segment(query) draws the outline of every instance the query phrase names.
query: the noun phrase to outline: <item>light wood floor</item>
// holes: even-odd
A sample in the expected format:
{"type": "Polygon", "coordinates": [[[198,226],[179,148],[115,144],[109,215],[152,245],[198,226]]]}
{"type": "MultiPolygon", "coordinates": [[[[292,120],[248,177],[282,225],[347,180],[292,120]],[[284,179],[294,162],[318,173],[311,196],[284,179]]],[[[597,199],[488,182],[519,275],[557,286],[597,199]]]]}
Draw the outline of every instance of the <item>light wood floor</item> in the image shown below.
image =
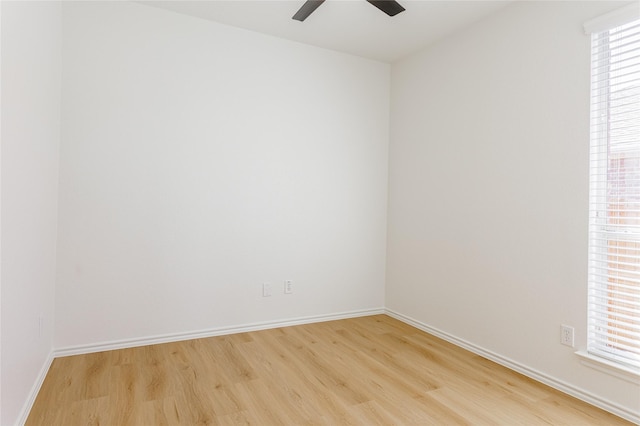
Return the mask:
{"type": "Polygon", "coordinates": [[[242,424],[265,425],[448,425],[464,424],[485,425],[621,425],[630,423],[384,315],[343,320],[61,358],[55,359],[25,425],[231,425],[242,424]]]}

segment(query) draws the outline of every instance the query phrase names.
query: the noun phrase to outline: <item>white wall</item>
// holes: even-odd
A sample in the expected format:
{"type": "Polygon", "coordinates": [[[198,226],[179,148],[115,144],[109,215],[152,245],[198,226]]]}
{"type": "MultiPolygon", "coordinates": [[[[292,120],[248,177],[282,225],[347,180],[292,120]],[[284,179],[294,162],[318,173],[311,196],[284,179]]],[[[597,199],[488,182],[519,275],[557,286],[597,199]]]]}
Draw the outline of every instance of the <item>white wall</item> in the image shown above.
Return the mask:
{"type": "Polygon", "coordinates": [[[270,321],[379,308],[384,305],[389,84],[389,65],[245,31],[137,4],[116,2],[94,3],[69,2],[63,5],[63,67],[62,138],[60,154],[60,206],[55,346],[60,348],[270,321]],[[263,281],[272,282],[274,295],[268,299],[260,296],[263,281]],[[282,289],[284,279],[295,280],[295,294],[285,296],[282,289]]]}
{"type": "MultiPolygon", "coordinates": [[[[55,345],[56,349],[266,321],[376,308],[384,305],[389,66],[240,30],[131,3],[64,3],[62,42],[59,4],[2,2],[1,301],[2,424],[14,424],[53,346],[53,298],[56,304],[55,345]],[[56,201],[60,60],[60,42],[64,49],[59,201],[56,201]],[[54,297],[56,202],[60,205],[57,286],[54,297]],[[280,285],[285,278],[295,280],[295,295],[283,296],[280,285]],[[272,281],[274,297],[260,297],[261,282],[272,281]],[[45,318],[42,337],[38,337],[38,316],[45,318]]],[[[514,4],[495,16],[393,66],[386,302],[386,307],[631,410],[638,409],[638,387],[581,365],[571,349],[558,344],[560,323],[576,326],[578,347],[585,346],[589,42],[581,30],[582,22],[614,6],[595,3],[545,2],[514,4]]]]}
{"type": "Polygon", "coordinates": [[[2,392],[0,425],[12,425],[24,414],[25,404],[42,370],[48,366],[53,345],[53,333],[57,208],[58,154],[60,131],[61,9],[59,2],[2,2],[1,45],[2,58],[1,169],[1,243],[2,247],[1,270],[1,348],[2,392]],[[39,331],[39,319],[42,315],[43,327],[39,331]]]}
{"type": "Polygon", "coordinates": [[[524,2],[515,4],[468,29],[392,66],[392,82],[386,307],[463,340],[629,410],[639,412],[640,387],[582,365],[572,349],[559,343],[560,324],[575,326],[577,349],[586,347],[587,251],[590,38],[583,32],[581,23],[617,6],[592,2],[524,2]]]}

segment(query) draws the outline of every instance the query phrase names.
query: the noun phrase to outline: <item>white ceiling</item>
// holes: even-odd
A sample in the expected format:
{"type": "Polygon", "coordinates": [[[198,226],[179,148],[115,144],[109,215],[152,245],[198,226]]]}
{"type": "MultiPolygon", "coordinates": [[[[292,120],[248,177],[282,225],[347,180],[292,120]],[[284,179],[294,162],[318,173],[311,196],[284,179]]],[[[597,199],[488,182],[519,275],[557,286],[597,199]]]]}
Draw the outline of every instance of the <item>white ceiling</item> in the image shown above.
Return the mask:
{"type": "Polygon", "coordinates": [[[473,0],[469,1],[447,0],[442,1],[426,0],[398,0],[407,10],[393,17],[388,16],[364,0],[328,0],[303,22],[293,20],[292,16],[303,4],[305,0],[198,0],[172,0],[168,1],[140,1],[145,4],[241,28],[385,62],[393,62],[430,44],[508,5],[509,1],[495,1],[473,0]]]}

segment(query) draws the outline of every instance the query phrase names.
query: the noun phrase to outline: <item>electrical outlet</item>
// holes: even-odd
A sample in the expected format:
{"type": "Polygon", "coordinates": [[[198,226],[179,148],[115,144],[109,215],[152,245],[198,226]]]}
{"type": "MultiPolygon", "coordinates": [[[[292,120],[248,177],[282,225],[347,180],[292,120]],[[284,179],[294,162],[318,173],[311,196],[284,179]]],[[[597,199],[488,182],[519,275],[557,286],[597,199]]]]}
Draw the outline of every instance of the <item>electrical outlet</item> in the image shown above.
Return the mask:
{"type": "Polygon", "coordinates": [[[267,282],[263,283],[263,297],[267,297],[271,296],[272,293],[271,284],[267,282]]]}
{"type": "Polygon", "coordinates": [[[574,347],[574,328],[570,326],[565,325],[561,325],[561,344],[566,345],[572,347],[574,347]]]}
{"type": "Polygon", "coordinates": [[[284,285],[284,293],[287,294],[292,294],[293,292],[293,281],[291,280],[285,280],[284,285]]]}

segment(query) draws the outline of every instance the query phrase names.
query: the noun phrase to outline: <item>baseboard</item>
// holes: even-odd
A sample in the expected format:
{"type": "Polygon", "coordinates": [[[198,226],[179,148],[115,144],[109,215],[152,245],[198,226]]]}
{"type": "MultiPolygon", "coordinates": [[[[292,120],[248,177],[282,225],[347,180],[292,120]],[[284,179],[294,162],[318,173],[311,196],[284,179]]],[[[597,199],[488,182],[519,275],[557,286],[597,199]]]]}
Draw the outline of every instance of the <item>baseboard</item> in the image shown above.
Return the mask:
{"type": "Polygon", "coordinates": [[[618,405],[579,388],[522,364],[447,333],[412,318],[389,309],[385,309],[386,314],[403,322],[442,339],[472,352],[556,389],[627,420],[640,425],[640,414],[618,405]]]}
{"type": "Polygon", "coordinates": [[[66,356],[85,354],[120,349],[180,341],[247,332],[327,321],[381,314],[386,313],[384,308],[351,311],[331,314],[301,317],[272,321],[245,324],[237,326],[222,327],[183,333],[168,334],[134,339],[127,339],[100,343],[88,345],[82,345],[56,349],[52,355],[56,358],[66,356]]]}
{"type": "Polygon", "coordinates": [[[29,392],[27,400],[24,405],[18,417],[18,420],[16,424],[21,426],[25,424],[32,407],[43,383],[51,365],[55,357],[53,351],[51,351],[48,356],[44,363],[30,392],[29,392]]]}
{"type": "Polygon", "coordinates": [[[53,359],[59,357],[150,345],[239,333],[306,324],[381,314],[386,314],[403,322],[472,352],[572,396],[616,415],[627,420],[640,425],[640,415],[634,412],[602,398],[505,357],[447,333],[407,316],[386,308],[351,311],[332,314],[300,317],[274,321],[252,323],[236,326],[223,327],[184,333],[167,334],[136,339],[128,339],[88,345],[82,345],[57,349],[52,352],[44,366],[19,418],[19,425],[24,424],[35,399],[53,359]]]}

